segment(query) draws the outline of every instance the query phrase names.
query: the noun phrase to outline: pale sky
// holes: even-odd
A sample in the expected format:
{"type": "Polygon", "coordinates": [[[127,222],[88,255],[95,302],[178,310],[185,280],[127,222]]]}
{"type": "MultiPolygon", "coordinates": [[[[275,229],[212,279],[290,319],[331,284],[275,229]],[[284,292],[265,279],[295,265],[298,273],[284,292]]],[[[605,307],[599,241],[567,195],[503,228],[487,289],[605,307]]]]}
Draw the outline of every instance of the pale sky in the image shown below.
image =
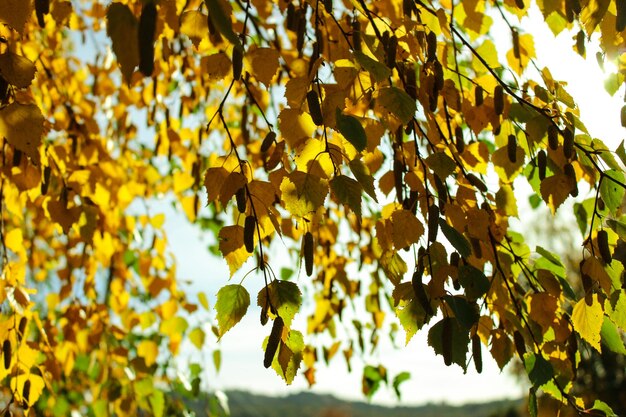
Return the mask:
{"type": "MultiPolygon", "coordinates": [[[[441,402],[456,404],[507,398],[519,398],[527,393],[528,384],[514,379],[506,369],[502,374],[483,346],[484,373],[477,375],[471,363],[466,374],[457,366],[445,367],[442,356],[436,356],[426,342],[427,328],[417,334],[406,348],[396,350],[384,345],[375,357],[368,359],[367,363],[374,365],[381,363],[386,366],[391,377],[403,371],[409,371],[413,377],[401,386],[402,400],[398,402],[391,387],[381,389],[373,398],[374,404],[405,405],[441,402]]],[[[207,369],[205,387],[211,390],[237,388],[265,394],[284,395],[308,388],[304,379],[299,375],[289,388],[272,370],[263,368],[263,352],[261,345],[270,330],[269,326],[261,327],[259,323],[259,311],[255,306],[256,294],[262,286],[262,275],[250,275],[244,282],[251,295],[252,305],[247,316],[224,336],[219,346],[222,351],[222,369],[218,375],[213,369],[211,355],[213,339],[208,338],[206,349],[200,352],[190,346],[185,350],[190,359],[204,364],[207,369]]],[[[568,91],[580,106],[583,120],[593,137],[601,138],[612,150],[617,147],[625,132],[618,121],[623,94],[622,89],[612,98],[604,91],[602,74],[595,60],[595,49],[587,45],[588,57],[586,61],[572,51],[573,35],[563,34],[556,41],[548,29],[533,25],[532,33],[536,35],[537,64],[549,67],[555,79],[569,82],[568,91]]],[[[225,261],[211,256],[206,250],[208,241],[199,239],[201,232],[188,225],[171,210],[167,210],[167,228],[171,247],[177,258],[180,278],[193,281],[192,290],[202,290],[208,295],[212,306],[219,288],[227,283],[229,274],[225,261]]],[[[317,384],[312,391],[332,394],[343,398],[364,400],[361,390],[362,363],[353,357],[353,373],[349,374],[342,356],[338,354],[327,369],[320,363],[317,374],[317,384]]],[[[306,331],[306,314],[301,312],[296,318],[294,328],[306,331]]],[[[237,284],[244,274],[238,273],[232,281],[237,284]]],[[[305,281],[302,273],[298,283],[305,281]]],[[[526,21],[522,27],[529,27],[526,21]]]]}

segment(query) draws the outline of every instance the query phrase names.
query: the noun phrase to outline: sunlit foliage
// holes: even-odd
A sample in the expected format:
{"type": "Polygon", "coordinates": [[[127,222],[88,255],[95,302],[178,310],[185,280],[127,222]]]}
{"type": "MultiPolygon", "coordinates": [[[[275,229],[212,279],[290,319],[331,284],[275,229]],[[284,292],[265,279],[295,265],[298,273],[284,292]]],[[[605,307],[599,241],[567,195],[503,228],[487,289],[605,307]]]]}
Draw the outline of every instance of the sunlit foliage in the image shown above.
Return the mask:
{"type": "MultiPolygon", "coordinates": [[[[268,340],[259,344],[259,360],[289,383],[301,375],[314,385],[316,365],[340,352],[350,366],[351,356],[375,349],[382,338],[393,337],[399,322],[407,342],[428,323],[428,342],[447,365],[482,368],[482,355],[490,354],[501,368],[518,356],[530,379],[529,410],[535,416],[540,391],[583,412],[608,408],[571,395],[582,349],[611,350],[623,356],[626,307],[623,272],[626,259],[626,222],[623,218],[625,146],[613,151],[588,133],[568,89],[535,59],[535,45],[542,40],[525,31],[521,20],[537,5],[551,31],[577,33],[572,46],[583,56],[586,42],[599,32],[600,60],[619,63],[606,88],[614,95],[626,76],[626,7],[621,0],[489,0],[320,1],[122,0],[113,2],[48,0],[4,0],[0,2],[0,137],[2,141],[0,248],[2,258],[0,341],[3,345],[0,379],[8,408],[38,409],[37,415],[68,415],[72,409],[94,416],[151,414],[172,415],[183,406],[168,391],[197,393],[200,367],[191,368],[191,382],[182,381],[169,366],[186,338],[199,349],[205,344],[205,328],[189,319],[197,310],[214,311],[213,339],[225,337],[255,302],[261,309],[260,325],[267,325],[268,340]],[[170,197],[189,220],[213,235],[235,281],[223,276],[215,305],[209,306],[206,295],[191,299],[177,283],[176,264],[168,246],[163,214],[150,214],[151,202],[170,197]],[[571,282],[559,257],[542,248],[526,246],[524,236],[509,230],[509,218],[520,216],[520,183],[530,184],[532,204],[549,206],[554,215],[567,199],[576,198],[574,213],[584,240],[584,258],[579,267],[583,282],[571,282]],[[297,328],[293,321],[305,301],[314,306],[305,328],[297,328]],[[242,277],[247,274],[266,283],[259,294],[250,294],[242,277]],[[284,259],[298,260],[283,274],[275,275],[284,259]],[[584,288],[584,297],[577,297],[571,286],[584,288]],[[506,29],[493,32],[494,21],[506,29]]],[[[389,377],[383,365],[363,369],[363,392],[369,396],[389,377]]],[[[409,375],[401,372],[392,381],[395,390],[409,375]]],[[[219,367],[220,355],[216,349],[213,366],[219,367]]]]}

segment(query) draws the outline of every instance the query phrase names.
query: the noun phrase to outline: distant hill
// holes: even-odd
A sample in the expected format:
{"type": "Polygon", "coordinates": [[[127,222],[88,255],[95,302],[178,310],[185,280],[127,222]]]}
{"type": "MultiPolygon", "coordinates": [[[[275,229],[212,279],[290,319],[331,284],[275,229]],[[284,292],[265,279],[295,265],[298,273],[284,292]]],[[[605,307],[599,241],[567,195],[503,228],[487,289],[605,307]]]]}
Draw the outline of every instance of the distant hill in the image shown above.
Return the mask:
{"type": "Polygon", "coordinates": [[[285,397],[273,397],[258,395],[242,391],[227,391],[228,402],[232,417],[514,417],[524,415],[520,412],[525,409],[525,402],[521,400],[506,400],[455,406],[436,404],[430,404],[414,407],[388,407],[369,404],[364,402],[344,401],[330,395],[321,395],[308,392],[303,392],[285,397]]]}

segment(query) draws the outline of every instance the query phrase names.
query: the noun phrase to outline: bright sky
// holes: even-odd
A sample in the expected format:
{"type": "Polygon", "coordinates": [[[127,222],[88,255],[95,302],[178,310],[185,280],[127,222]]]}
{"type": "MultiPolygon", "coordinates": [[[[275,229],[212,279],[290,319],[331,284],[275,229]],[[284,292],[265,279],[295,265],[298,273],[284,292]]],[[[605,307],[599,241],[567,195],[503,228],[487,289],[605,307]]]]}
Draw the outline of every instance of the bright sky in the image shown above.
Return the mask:
{"type": "MultiPolygon", "coordinates": [[[[502,374],[483,346],[484,373],[477,375],[471,363],[467,375],[457,366],[445,367],[442,356],[436,356],[426,342],[427,330],[421,330],[405,349],[396,350],[386,345],[367,363],[373,365],[384,364],[392,378],[401,371],[409,371],[413,377],[401,386],[402,400],[398,402],[391,387],[381,389],[374,397],[373,402],[381,404],[422,404],[428,402],[445,402],[455,404],[505,398],[519,398],[527,393],[528,383],[515,380],[506,369],[502,374]]],[[[539,64],[549,67],[555,79],[569,82],[568,91],[580,106],[582,119],[593,137],[601,138],[612,149],[616,149],[625,132],[618,121],[623,94],[622,89],[612,98],[604,91],[602,74],[595,60],[595,49],[588,45],[588,57],[586,61],[573,52],[571,35],[564,34],[555,40],[549,30],[533,24],[532,28],[525,22],[523,26],[540,40],[536,45],[539,64]]],[[[253,305],[244,319],[225,335],[219,346],[222,351],[222,368],[218,375],[212,368],[211,346],[200,352],[190,345],[187,350],[190,360],[207,365],[205,388],[212,390],[234,388],[246,389],[256,393],[283,395],[307,388],[304,378],[297,376],[293,385],[288,388],[274,372],[263,367],[262,341],[269,334],[270,328],[259,326],[259,310],[254,306],[257,292],[262,287],[262,276],[253,274],[246,278],[245,283],[251,295],[253,305]]],[[[193,281],[192,291],[203,290],[209,297],[213,305],[219,288],[226,283],[229,275],[225,261],[211,256],[206,249],[208,241],[200,238],[201,232],[190,226],[172,210],[167,210],[168,237],[179,264],[179,277],[193,281]]],[[[361,387],[362,362],[353,358],[353,374],[348,373],[343,356],[339,354],[332,360],[330,368],[320,367],[316,375],[317,384],[312,391],[332,394],[343,398],[362,400],[361,387]]],[[[306,330],[306,314],[301,312],[296,318],[295,328],[306,330]]],[[[305,280],[302,273],[298,282],[305,280]]],[[[238,273],[235,283],[242,277],[238,273]]]]}

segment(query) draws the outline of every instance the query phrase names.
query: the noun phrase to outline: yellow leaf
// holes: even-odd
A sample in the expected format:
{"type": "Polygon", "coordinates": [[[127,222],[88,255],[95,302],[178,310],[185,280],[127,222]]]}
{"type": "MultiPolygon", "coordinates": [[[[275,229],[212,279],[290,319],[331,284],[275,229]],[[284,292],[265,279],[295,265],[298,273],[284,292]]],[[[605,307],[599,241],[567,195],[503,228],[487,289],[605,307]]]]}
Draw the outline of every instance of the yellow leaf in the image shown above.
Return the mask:
{"type": "Polygon", "coordinates": [[[398,250],[409,246],[414,243],[417,243],[424,232],[424,228],[421,222],[408,210],[396,210],[391,217],[391,224],[393,228],[392,236],[394,245],[398,250]]]}
{"type": "Polygon", "coordinates": [[[558,300],[553,296],[547,293],[537,293],[531,295],[529,304],[530,306],[530,310],[529,314],[531,318],[543,328],[544,332],[548,330],[556,318],[556,313],[558,306],[558,300]]]}
{"type": "Polygon", "coordinates": [[[25,24],[31,14],[32,6],[32,0],[2,0],[0,3],[0,22],[5,23],[17,31],[22,33],[25,24]]]}
{"type": "Polygon", "coordinates": [[[24,386],[27,380],[29,381],[28,400],[27,402],[29,406],[34,404],[40,397],[45,385],[43,378],[41,376],[30,373],[28,374],[22,374],[12,377],[10,385],[12,390],[16,395],[16,401],[18,404],[24,402],[24,386]]]}
{"type": "Polygon", "coordinates": [[[24,252],[22,229],[13,229],[6,233],[5,240],[5,244],[8,249],[16,253],[24,252]]]}
{"type": "Polygon", "coordinates": [[[598,296],[594,293],[591,306],[588,306],[584,298],[577,302],[577,303],[574,307],[571,317],[573,326],[576,332],[593,347],[599,352],[601,352],[601,347],[600,342],[601,338],[600,334],[603,322],[603,310],[602,305],[598,300],[598,296]]]}
{"type": "Polygon", "coordinates": [[[543,199],[549,206],[554,215],[560,205],[566,200],[574,186],[574,182],[571,178],[564,174],[557,174],[542,180],[540,187],[541,195],[543,199]]]}
{"type": "Polygon", "coordinates": [[[287,100],[288,105],[292,108],[298,108],[302,105],[310,84],[308,77],[296,77],[291,79],[286,83],[285,90],[285,97],[287,100]]]}
{"type": "Polygon", "coordinates": [[[150,220],[150,224],[156,229],[160,229],[163,227],[166,218],[164,213],[159,213],[151,218],[150,220]]]}
{"type": "Polygon", "coordinates": [[[0,75],[10,84],[14,85],[19,88],[25,88],[30,85],[34,77],[36,70],[34,63],[26,57],[15,54],[11,52],[0,54],[0,75]]]}
{"type": "Polygon", "coordinates": [[[296,109],[284,108],[279,115],[279,126],[282,136],[290,147],[295,149],[307,139],[311,137],[317,128],[309,114],[300,112],[302,111],[296,109]]]}
{"type": "Polygon", "coordinates": [[[165,320],[169,319],[175,315],[178,309],[178,304],[177,300],[173,299],[171,299],[161,304],[160,309],[161,317],[165,320]]]}
{"type": "Polygon", "coordinates": [[[189,338],[196,348],[200,350],[203,347],[205,339],[205,333],[201,328],[197,327],[196,326],[189,334],[189,338]]]}
{"type": "Polygon", "coordinates": [[[598,258],[592,256],[584,260],[584,261],[581,267],[581,272],[587,275],[597,282],[606,294],[611,294],[613,291],[613,284],[611,278],[598,258]]]}
{"type": "Polygon", "coordinates": [[[329,191],[327,182],[316,176],[299,171],[294,171],[287,177],[283,178],[280,188],[282,193],[282,198],[285,203],[285,207],[292,215],[302,217],[306,216],[315,211],[322,206],[329,191]]]}
{"type": "Polygon", "coordinates": [[[224,52],[221,52],[201,58],[201,68],[202,74],[208,76],[209,80],[218,80],[222,79],[228,75],[232,66],[231,60],[228,57],[224,52]]]}
{"type": "Polygon", "coordinates": [[[524,71],[531,59],[535,58],[534,37],[530,34],[523,34],[519,36],[519,58],[516,58],[513,49],[509,50],[506,55],[508,62],[512,69],[516,71],[520,76],[524,71]]]}
{"type": "Polygon", "coordinates": [[[205,310],[209,310],[209,303],[206,294],[203,292],[199,292],[198,295],[198,300],[199,302],[205,310]]]}
{"type": "Polygon", "coordinates": [[[34,104],[25,105],[14,102],[0,110],[0,136],[4,136],[10,144],[27,155],[37,166],[39,163],[39,154],[38,149],[44,130],[44,118],[38,106],[34,104]]]}
{"type": "Polygon", "coordinates": [[[208,15],[196,10],[192,10],[182,13],[181,20],[180,32],[189,37],[193,44],[197,48],[200,42],[204,37],[208,37],[209,32],[208,23],[208,15]]]}
{"type": "Polygon", "coordinates": [[[35,366],[38,362],[40,352],[32,348],[26,343],[21,343],[17,351],[16,358],[19,358],[18,365],[23,371],[28,372],[30,371],[31,367],[35,366]]]}
{"type": "Polygon", "coordinates": [[[248,53],[247,57],[251,65],[251,73],[268,88],[279,67],[279,52],[273,48],[257,48],[248,53]]]}
{"type": "Polygon", "coordinates": [[[145,364],[149,367],[155,363],[159,352],[158,345],[154,341],[150,340],[142,340],[137,347],[137,356],[144,358],[145,364]]]}
{"type": "Polygon", "coordinates": [[[236,225],[231,226],[226,226],[221,229],[219,233],[219,248],[221,252],[228,264],[231,276],[236,272],[251,255],[245,248],[243,238],[243,227],[236,225]]]}

